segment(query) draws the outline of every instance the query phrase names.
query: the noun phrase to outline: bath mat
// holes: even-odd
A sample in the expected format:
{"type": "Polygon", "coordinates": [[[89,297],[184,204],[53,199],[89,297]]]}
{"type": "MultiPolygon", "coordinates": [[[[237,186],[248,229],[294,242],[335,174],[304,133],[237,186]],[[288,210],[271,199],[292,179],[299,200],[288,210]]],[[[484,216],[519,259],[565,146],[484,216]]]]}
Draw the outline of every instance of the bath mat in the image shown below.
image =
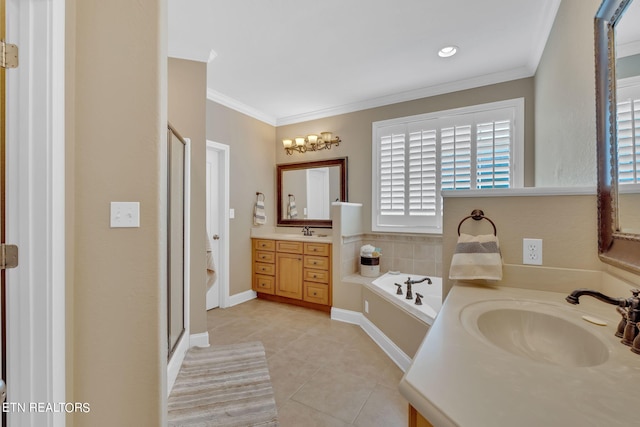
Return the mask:
{"type": "Polygon", "coordinates": [[[189,350],[186,355],[168,400],[168,427],[193,426],[203,427],[208,426],[242,427],[255,426],[278,426],[276,404],[268,370],[264,348],[261,342],[246,343],[202,348],[195,347],[189,350]]]}

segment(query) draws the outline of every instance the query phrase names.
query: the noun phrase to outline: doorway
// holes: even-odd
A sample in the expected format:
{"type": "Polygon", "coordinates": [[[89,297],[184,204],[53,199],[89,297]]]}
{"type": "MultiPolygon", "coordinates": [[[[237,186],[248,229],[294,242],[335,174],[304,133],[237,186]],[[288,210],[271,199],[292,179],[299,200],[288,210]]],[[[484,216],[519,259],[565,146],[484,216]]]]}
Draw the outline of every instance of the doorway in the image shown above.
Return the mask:
{"type": "Polygon", "coordinates": [[[230,241],[229,230],[230,211],[229,206],[229,182],[230,146],[212,141],[207,141],[206,150],[206,226],[208,237],[210,241],[216,269],[216,279],[212,287],[206,293],[206,309],[209,310],[218,307],[229,307],[229,245],[230,241]]]}

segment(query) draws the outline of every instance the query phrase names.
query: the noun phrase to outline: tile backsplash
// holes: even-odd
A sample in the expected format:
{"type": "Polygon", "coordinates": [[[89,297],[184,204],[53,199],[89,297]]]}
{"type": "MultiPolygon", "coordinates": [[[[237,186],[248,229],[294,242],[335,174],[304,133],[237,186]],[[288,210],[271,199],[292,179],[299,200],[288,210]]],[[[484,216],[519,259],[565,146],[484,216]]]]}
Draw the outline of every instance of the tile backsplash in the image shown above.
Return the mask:
{"type": "Polygon", "coordinates": [[[373,234],[367,233],[343,238],[342,259],[342,276],[359,273],[360,263],[360,246],[368,244],[382,249],[380,264],[381,275],[390,270],[402,271],[400,272],[442,277],[442,237],[407,234],[373,234]]]}

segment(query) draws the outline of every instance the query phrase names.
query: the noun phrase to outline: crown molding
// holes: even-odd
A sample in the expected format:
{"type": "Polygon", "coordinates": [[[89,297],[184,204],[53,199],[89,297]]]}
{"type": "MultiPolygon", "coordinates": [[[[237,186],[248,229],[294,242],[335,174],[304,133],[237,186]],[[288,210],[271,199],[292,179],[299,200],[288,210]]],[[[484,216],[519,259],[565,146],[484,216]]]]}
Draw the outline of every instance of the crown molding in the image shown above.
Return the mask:
{"type": "Polygon", "coordinates": [[[207,89],[207,99],[220,104],[273,126],[281,126],[309,121],[379,107],[465,90],[524,78],[533,77],[536,68],[530,67],[519,68],[458,81],[419,89],[376,98],[296,115],[278,118],[242,103],[226,95],[211,89],[207,89]]]}
{"type": "Polygon", "coordinates": [[[553,2],[549,2],[536,28],[539,28],[539,34],[534,39],[536,41],[532,49],[531,48],[532,53],[530,57],[529,65],[535,72],[542,57],[545,48],[554,25],[556,16],[562,0],[554,0],[553,2]]]}
{"type": "Polygon", "coordinates": [[[217,57],[217,53],[213,50],[199,49],[196,48],[182,49],[173,48],[169,47],[168,52],[168,57],[177,59],[181,59],[195,61],[197,62],[210,63],[217,57]]]}
{"type": "Polygon", "coordinates": [[[276,118],[259,110],[238,101],[228,96],[211,89],[207,89],[207,99],[232,109],[266,123],[275,127],[277,124],[276,118]]]}
{"type": "Polygon", "coordinates": [[[349,104],[297,115],[279,118],[277,120],[277,126],[288,125],[343,114],[404,102],[480,87],[533,76],[534,70],[529,67],[520,68],[458,81],[419,89],[371,99],[349,104]]]}

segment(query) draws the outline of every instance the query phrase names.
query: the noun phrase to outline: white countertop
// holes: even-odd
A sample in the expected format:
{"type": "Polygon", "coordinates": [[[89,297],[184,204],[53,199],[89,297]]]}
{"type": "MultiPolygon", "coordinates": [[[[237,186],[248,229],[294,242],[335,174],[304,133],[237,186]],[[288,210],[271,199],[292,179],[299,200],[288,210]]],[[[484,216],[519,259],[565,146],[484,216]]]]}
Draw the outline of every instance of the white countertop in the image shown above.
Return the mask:
{"type": "Polygon", "coordinates": [[[253,232],[252,230],[250,238],[254,238],[274,240],[278,240],[299,241],[313,243],[332,243],[332,235],[324,235],[323,233],[315,234],[311,236],[304,236],[302,233],[298,234],[289,234],[274,232],[253,232]]]}
{"type": "MultiPolygon", "coordinates": [[[[595,426],[640,425],[640,355],[635,354],[614,335],[620,316],[612,305],[606,304],[587,296],[580,297],[580,305],[572,306],[564,300],[568,294],[506,287],[491,287],[457,284],[450,292],[436,320],[416,354],[399,387],[403,396],[436,427],[449,426],[476,427],[521,426],[595,426]],[[530,361],[488,344],[467,332],[460,320],[461,309],[470,304],[491,299],[532,300],[564,305],[575,312],[576,318],[589,314],[608,321],[608,326],[599,326],[585,322],[585,326],[604,341],[609,349],[609,358],[604,364],[587,367],[569,367],[530,361]]],[[[631,294],[610,296],[627,298],[631,294]]]]}

